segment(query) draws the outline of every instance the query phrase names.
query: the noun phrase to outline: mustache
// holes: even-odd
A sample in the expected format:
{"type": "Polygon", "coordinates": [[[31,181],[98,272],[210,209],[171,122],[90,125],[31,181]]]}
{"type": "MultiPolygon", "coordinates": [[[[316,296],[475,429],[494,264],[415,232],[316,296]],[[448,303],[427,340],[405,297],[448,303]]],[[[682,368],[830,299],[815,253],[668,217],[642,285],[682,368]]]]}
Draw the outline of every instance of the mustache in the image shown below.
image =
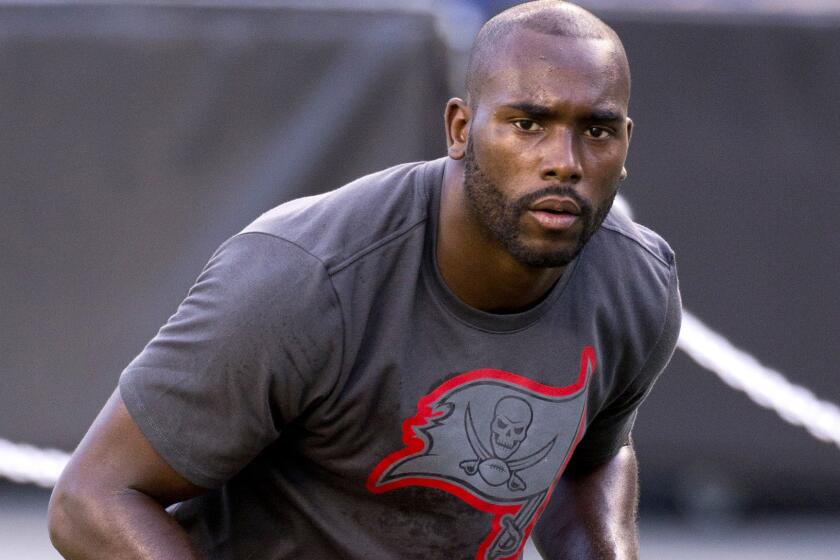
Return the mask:
{"type": "Polygon", "coordinates": [[[515,200],[513,204],[518,211],[523,212],[540,198],[553,195],[568,198],[574,201],[580,209],[581,215],[588,216],[592,215],[592,206],[571,187],[564,185],[551,185],[529,193],[515,200]]]}

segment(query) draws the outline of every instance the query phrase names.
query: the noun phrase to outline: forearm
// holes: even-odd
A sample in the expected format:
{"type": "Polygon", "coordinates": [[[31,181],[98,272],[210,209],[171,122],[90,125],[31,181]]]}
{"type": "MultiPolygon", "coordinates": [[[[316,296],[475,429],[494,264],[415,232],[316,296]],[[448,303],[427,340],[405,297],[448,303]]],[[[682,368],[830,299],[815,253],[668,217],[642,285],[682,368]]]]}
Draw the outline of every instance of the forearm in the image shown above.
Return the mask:
{"type": "Polygon", "coordinates": [[[636,458],[632,446],[627,445],[612,460],[590,472],[564,475],[559,482],[548,506],[535,530],[535,542],[546,560],[636,560],[639,555],[638,532],[636,522],[638,495],[638,479],[636,458]]]}
{"type": "Polygon", "coordinates": [[[132,560],[171,559],[196,559],[200,558],[186,533],[169,515],[162,506],[149,496],[133,490],[82,495],[58,487],[51,501],[49,514],[50,536],[54,545],[64,558],[71,560],[82,559],[86,560],[119,558],[132,560]]]}

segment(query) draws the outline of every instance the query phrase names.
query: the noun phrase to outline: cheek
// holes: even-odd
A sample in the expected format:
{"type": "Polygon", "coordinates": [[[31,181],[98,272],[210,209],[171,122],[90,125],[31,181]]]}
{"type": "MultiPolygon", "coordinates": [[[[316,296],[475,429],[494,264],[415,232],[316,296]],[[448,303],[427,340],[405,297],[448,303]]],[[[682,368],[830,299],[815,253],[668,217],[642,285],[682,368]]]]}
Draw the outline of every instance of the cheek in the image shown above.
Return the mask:
{"type": "Polygon", "coordinates": [[[584,165],[584,175],[590,177],[597,184],[608,189],[614,188],[614,184],[618,182],[625,160],[627,150],[615,149],[614,150],[592,151],[585,156],[584,165]]]}
{"type": "Polygon", "coordinates": [[[610,174],[611,170],[620,169],[623,165],[627,152],[626,145],[617,141],[616,143],[604,146],[592,146],[587,149],[582,149],[582,155],[591,170],[601,170],[606,174],[610,174]]]}
{"type": "Polygon", "coordinates": [[[522,137],[512,133],[509,124],[505,123],[487,127],[482,135],[477,138],[475,149],[478,163],[488,174],[492,174],[495,180],[502,182],[509,178],[514,178],[532,168],[537,163],[536,152],[533,148],[533,139],[522,137]]]}

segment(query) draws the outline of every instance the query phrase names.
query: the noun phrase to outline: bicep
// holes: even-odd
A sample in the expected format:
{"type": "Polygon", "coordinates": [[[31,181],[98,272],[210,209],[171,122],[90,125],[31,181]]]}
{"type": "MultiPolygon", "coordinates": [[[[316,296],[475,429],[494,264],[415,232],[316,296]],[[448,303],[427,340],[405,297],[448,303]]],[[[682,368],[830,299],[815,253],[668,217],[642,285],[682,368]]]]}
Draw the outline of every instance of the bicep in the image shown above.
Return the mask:
{"type": "Polygon", "coordinates": [[[61,478],[60,485],[79,486],[98,492],[110,492],[137,491],[150,497],[164,506],[202,494],[205,489],[190,482],[173,469],[154,449],[130,415],[117,388],[108,400],[73,455],[61,478]]]}

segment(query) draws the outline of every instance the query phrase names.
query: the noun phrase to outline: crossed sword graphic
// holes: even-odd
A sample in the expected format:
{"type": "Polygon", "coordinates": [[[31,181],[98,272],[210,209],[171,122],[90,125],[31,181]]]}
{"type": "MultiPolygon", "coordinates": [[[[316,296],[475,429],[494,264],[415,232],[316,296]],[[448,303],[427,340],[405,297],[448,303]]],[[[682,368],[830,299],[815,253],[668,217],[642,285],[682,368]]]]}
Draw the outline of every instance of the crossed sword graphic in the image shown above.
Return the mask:
{"type": "MultiPolygon", "coordinates": [[[[514,553],[521,543],[524,537],[523,532],[532,519],[548,491],[544,490],[527,499],[515,516],[507,514],[503,515],[500,520],[502,528],[493,541],[487,554],[489,559],[494,560],[514,553]]],[[[512,490],[524,490],[527,486],[515,472],[526,469],[534,465],[546,457],[557,439],[555,437],[539,450],[523,458],[504,462],[510,470],[510,478],[507,487],[512,490]]],[[[475,429],[469,405],[465,409],[465,426],[468,441],[478,460],[461,462],[461,467],[470,475],[475,474],[481,462],[495,457],[482,444],[475,429]]]]}
{"type": "Polygon", "coordinates": [[[527,501],[515,516],[507,515],[503,515],[500,521],[503,528],[497,535],[490,547],[486,557],[492,560],[513,554],[519,547],[524,537],[523,531],[536,513],[539,506],[548,491],[543,491],[528,499],[527,501]]]}

